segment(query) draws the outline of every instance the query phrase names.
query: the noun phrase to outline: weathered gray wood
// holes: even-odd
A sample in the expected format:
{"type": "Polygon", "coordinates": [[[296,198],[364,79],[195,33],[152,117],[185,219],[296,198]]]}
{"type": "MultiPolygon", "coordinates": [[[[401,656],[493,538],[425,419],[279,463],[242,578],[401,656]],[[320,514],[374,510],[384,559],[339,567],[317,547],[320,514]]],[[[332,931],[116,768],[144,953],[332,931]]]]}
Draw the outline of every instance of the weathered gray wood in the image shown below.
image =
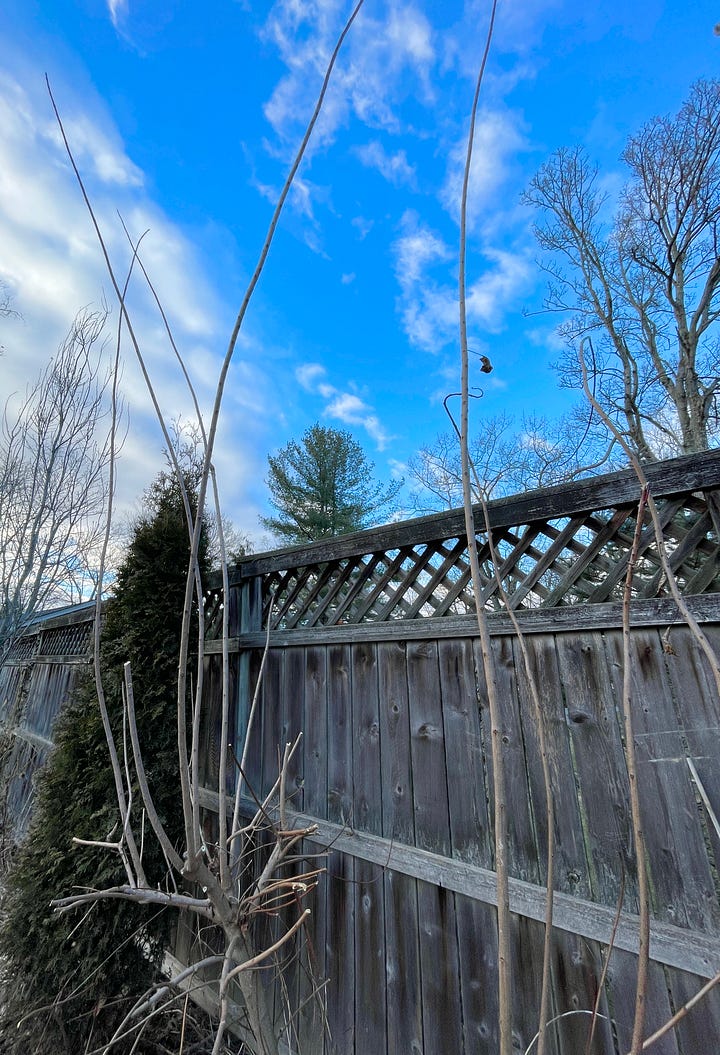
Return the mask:
{"type": "Polygon", "coordinates": [[[444,740],[448,783],[449,827],[453,855],[488,869],[492,863],[491,819],[489,815],[480,714],[472,641],[468,639],[438,642],[438,656],[441,684],[444,740]]]}
{"type": "Polygon", "coordinates": [[[615,709],[616,689],[608,668],[604,639],[600,632],[586,632],[575,635],[564,635],[557,640],[560,679],[564,690],[567,723],[574,769],[578,779],[582,830],[586,845],[593,899],[609,907],[616,907],[625,873],[624,907],[631,911],[637,911],[637,890],[629,812],[629,787],[618,719],[615,709]]]}
{"type": "Polygon", "coordinates": [[[413,783],[413,801],[415,820],[415,844],[442,854],[450,852],[450,838],[448,796],[448,773],[446,769],[437,649],[435,642],[413,643],[407,645],[407,660],[411,761],[412,771],[415,776],[413,783]]]}
{"type": "MultiPolygon", "coordinates": [[[[386,1051],[387,1024],[386,987],[385,907],[383,870],[380,866],[356,860],[354,876],[355,918],[355,985],[354,1002],[355,1006],[356,1050],[360,1052],[376,1052],[380,1055],[386,1051]]],[[[351,996],[346,992],[345,999],[350,1003],[351,996]]]]}
{"type": "MultiPolygon", "coordinates": [[[[258,703],[248,737],[248,748],[245,767],[245,774],[249,785],[257,795],[262,786],[262,767],[263,697],[263,689],[261,685],[258,703]]],[[[260,671],[261,656],[259,651],[248,653],[247,679],[248,701],[246,705],[249,713],[249,707],[256,690],[260,671]]],[[[247,718],[239,720],[247,729],[247,718]]],[[[240,705],[244,706],[241,698],[240,705]]]]}
{"type": "MultiPolygon", "coordinates": [[[[374,641],[436,640],[478,636],[477,621],[474,616],[444,616],[393,621],[386,623],[372,623],[272,632],[270,638],[273,649],[305,644],[374,641]]],[[[516,613],[518,623],[525,634],[574,632],[617,627],[621,624],[621,606],[618,602],[590,605],[580,605],[549,609],[523,610],[516,613]]],[[[683,621],[673,600],[668,598],[633,601],[631,623],[632,627],[681,625],[683,621]]],[[[687,597],[688,608],[700,622],[720,622],[720,593],[687,597]]],[[[502,612],[487,613],[491,636],[502,636],[513,632],[509,615],[502,612]]],[[[263,632],[232,639],[229,645],[231,651],[262,648],[266,639],[263,632]]],[[[207,641],[205,654],[216,654],[220,649],[218,641],[207,641]]]]}
{"type": "Polygon", "coordinates": [[[444,1055],[448,1052],[460,1052],[462,1048],[461,994],[457,983],[459,968],[457,925],[454,894],[432,883],[420,882],[418,886],[418,910],[423,1030],[423,1055],[444,1055]]]}
{"type": "Polygon", "coordinates": [[[377,645],[379,682],[382,807],[384,836],[413,844],[415,835],[412,773],[410,754],[407,675],[405,645],[398,643],[377,645]]]}
{"type": "Polygon", "coordinates": [[[328,718],[326,650],[322,648],[306,648],[305,653],[306,658],[305,677],[305,718],[301,748],[303,752],[305,777],[304,794],[305,807],[308,812],[318,816],[325,816],[327,809],[327,771],[328,741],[327,726],[328,718]]]}
{"type": "MultiPolygon", "coordinates": [[[[306,656],[304,648],[294,648],[286,652],[283,673],[283,684],[279,703],[282,714],[282,722],[280,746],[282,751],[285,745],[294,743],[297,737],[302,734],[305,727],[304,700],[306,656]]],[[[304,807],[304,754],[300,747],[296,751],[288,766],[286,786],[288,797],[296,809],[302,811],[304,807]]]]}
{"type": "Polygon", "coordinates": [[[262,707],[261,711],[262,727],[260,747],[262,771],[261,790],[255,789],[257,796],[263,798],[278,778],[280,765],[280,757],[283,746],[281,702],[284,682],[283,671],[285,652],[272,651],[268,654],[261,687],[262,697],[262,707]]]}
{"type": "Polygon", "coordinates": [[[353,769],[353,745],[352,736],[353,728],[351,682],[351,654],[348,646],[334,645],[329,647],[327,660],[328,754],[327,818],[342,824],[353,824],[354,796],[353,769]]]}
{"type": "MultiPolygon", "coordinates": [[[[716,900],[712,874],[707,858],[700,819],[667,679],[662,645],[657,630],[638,630],[632,636],[632,712],[643,828],[646,842],[654,912],[660,919],[720,935],[720,916],[716,900]]],[[[621,644],[619,634],[607,640],[615,647],[616,679],[620,678],[621,644]]]]}
{"type": "MultiPolygon", "coordinates": [[[[494,872],[407,845],[399,841],[355,831],[320,818],[290,813],[293,824],[302,827],[318,826],[313,840],[338,852],[381,865],[387,869],[443,887],[489,905],[496,905],[496,878],[494,872]]],[[[720,938],[696,931],[653,920],[651,927],[651,957],[658,962],[673,966],[705,978],[713,977],[720,969],[720,938]]],[[[615,909],[561,893],[556,893],[554,927],[609,945],[615,917],[615,909]]],[[[510,882],[510,906],[513,913],[538,921],[544,920],[545,888],[511,877],[510,882]]],[[[638,953],[638,916],[623,911],[613,944],[617,949],[638,953]]],[[[204,788],[199,799],[204,806],[217,809],[217,795],[204,788]]],[[[254,805],[246,803],[248,813],[254,805]]]]}
{"type": "Polygon", "coordinates": [[[355,862],[350,856],[334,854],[328,862],[327,885],[327,918],[326,969],[329,982],[327,989],[327,1009],[332,1039],[330,1051],[333,1055],[344,1055],[355,1050],[355,1038],[356,1020],[354,995],[355,991],[355,862]]]}
{"type": "MultiPolygon", "coordinates": [[[[668,646],[672,651],[666,654],[665,660],[670,676],[679,729],[716,817],[720,820],[720,769],[717,764],[720,739],[720,702],[716,685],[707,660],[686,628],[677,628],[668,636],[668,646]]],[[[697,790],[695,795],[706,843],[711,848],[712,858],[716,871],[720,862],[720,837],[697,790]]],[[[717,655],[720,655],[720,634],[717,627],[707,627],[706,633],[717,655]]]]}
{"type": "MultiPolygon", "coordinates": [[[[555,931],[553,936],[552,987],[552,1016],[565,1016],[555,1024],[554,1029],[558,1050],[569,1055],[586,1052],[591,1026],[591,1015],[566,1014],[570,1012],[590,1011],[594,1008],[599,980],[602,970],[602,949],[595,943],[590,943],[578,936],[565,932],[555,931]]],[[[603,993],[600,1000],[594,1038],[588,1055],[615,1055],[607,996],[603,993]]]]}
{"type": "MultiPolygon", "coordinates": [[[[612,998],[613,1018],[617,1032],[620,1051],[623,1055],[630,1051],[635,1009],[637,960],[616,946],[611,954],[608,977],[612,998]]],[[[649,1035],[664,1024],[673,1013],[668,994],[666,972],[660,964],[652,962],[649,966],[646,1008],[645,1033],[649,1035]]],[[[657,1055],[680,1055],[675,1031],[669,1031],[654,1046],[657,1055]]],[[[700,1048],[698,1055],[706,1049],[700,1048]]]]}
{"type": "Polygon", "coordinates": [[[376,646],[371,643],[363,643],[352,649],[352,670],[353,708],[352,721],[354,792],[353,827],[377,834],[382,834],[382,799],[379,702],[376,646]]]}
{"type": "MultiPolygon", "coordinates": [[[[510,874],[518,878],[537,883],[540,878],[540,867],[535,834],[534,807],[530,799],[523,733],[518,706],[516,676],[511,638],[504,637],[493,641],[496,680],[501,714],[500,721],[505,767],[508,832],[508,866],[510,874]]],[[[475,664],[477,669],[484,739],[486,744],[486,759],[490,808],[490,815],[494,816],[493,772],[490,735],[490,722],[480,644],[476,642],[475,664]]]]}
{"type": "MultiPolygon", "coordinates": [[[[716,988],[711,992],[677,1025],[677,1038],[683,1052],[702,1052],[706,1050],[710,1039],[720,1038],[720,996],[716,988]]],[[[674,1005],[679,1008],[695,995],[701,987],[699,980],[682,971],[669,972],[671,980],[671,989],[674,1005]]]]}
{"type": "Polygon", "coordinates": [[[422,991],[419,942],[419,924],[416,880],[394,871],[384,870],[386,949],[387,1054],[407,1052],[413,1055],[423,1055],[422,991]]]}
{"type": "MultiPolygon", "coordinates": [[[[586,898],[590,898],[590,888],[575,777],[570,752],[564,701],[556,651],[556,636],[538,635],[528,650],[531,674],[540,696],[555,818],[555,889],[586,898]]],[[[513,654],[518,688],[519,710],[523,720],[525,755],[539,857],[540,875],[543,882],[547,882],[547,828],[546,797],[539,738],[536,728],[535,708],[520,643],[513,640],[513,654]]]]}
{"type": "MultiPolygon", "coordinates": [[[[532,1040],[538,1025],[542,976],[542,948],[544,929],[539,922],[520,916],[510,916],[512,989],[513,1039],[516,1051],[524,1053],[532,1040]]],[[[558,1055],[555,1026],[550,1024],[546,1038],[548,1055],[558,1055]]]]}
{"type": "Polygon", "coordinates": [[[498,1025],[497,960],[497,926],[495,909],[485,904],[456,894],[456,905],[458,934],[464,1047],[459,1050],[478,1055],[497,1055],[499,1048],[498,1025]]]}

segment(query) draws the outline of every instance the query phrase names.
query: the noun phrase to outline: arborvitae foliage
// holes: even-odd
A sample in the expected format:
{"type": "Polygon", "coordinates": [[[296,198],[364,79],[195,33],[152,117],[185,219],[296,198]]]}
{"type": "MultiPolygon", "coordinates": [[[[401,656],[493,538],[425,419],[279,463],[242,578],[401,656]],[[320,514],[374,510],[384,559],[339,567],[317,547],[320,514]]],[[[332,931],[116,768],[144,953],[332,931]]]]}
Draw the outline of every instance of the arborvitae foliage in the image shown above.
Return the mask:
{"type": "MultiPolygon", "coordinates": [[[[89,676],[55,727],[55,749],[40,781],[32,829],[8,880],[6,915],[0,935],[6,990],[0,1016],[0,1050],[5,1055],[72,1055],[101,1048],[130,1006],[152,981],[175,918],[164,911],[112,899],[59,916],[51,910],[49,902],[80,887],[102,888],[127,881],[123,867],[115,852],[74,846],[71,838],[117,839],[120,822],[112,774],[93,681],[89,676]]],[[[106,613],[102,639],[103,680],[117,742],[122,752],[122,717],[121,686],[123,662],[131,661],[138,725],[148,778],[158,811],[172,839],[180,846],[182,829],[176,747],[176,691],[177,661],[189,550],[188,532],[178,485],[163,474],[146,496],[145,511],[137,524],[106,613]]],[[[149,883],[166,887],[167,865],[147,825],[143,859],[149,883]]],[[[166,1051],[144,1036],[138,1052],[166,1051]]],[[[132,1039],[117,1051],[129,1050],[132,1039]]]]}
{"type": "Polygon", "coordinates": [[[396,482],[384,488],[372,478],[373,465],[349,432],[315,424],[304,433],[300,442],[291,441],[274,456],[268,456],[269,472],[267,483],[270,490],[270,502],[278,512],[279,516],[260,519],[264,526],[285,541],[299,544],[357,531],[370,526],[391,512],[402,482],[396,482]]]}

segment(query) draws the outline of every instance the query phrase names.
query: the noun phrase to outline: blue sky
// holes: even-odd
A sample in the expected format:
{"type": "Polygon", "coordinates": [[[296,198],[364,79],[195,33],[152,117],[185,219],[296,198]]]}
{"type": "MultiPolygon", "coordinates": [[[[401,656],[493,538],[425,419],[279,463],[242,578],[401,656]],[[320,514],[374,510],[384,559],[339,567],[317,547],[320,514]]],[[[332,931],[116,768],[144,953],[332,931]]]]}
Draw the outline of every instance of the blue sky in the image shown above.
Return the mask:
{"type": "MultiPolygon", "coordinates": [[[[142,253],[207,408],[237,306],[263,241],[273,203],[319,87],[322,66],[350,5],[338,0],[212,0],[203,6],[184,0],[4,0],[0,54],[0,277],[10,285],[22,320],[0,320],[0,397],[22,389],[56,347],[78,309],[111,294],[85,210],[62,153],[43,81],[47,72],[120,273],[128,257],[117,209],[137,236],[149,227],[142,253]]],[[[258,515],[266,512],[266,456],[316,421],[352,430],[383,479],[399,472],[412,453],[447,427],[441,398],[458,385],[456,289],[459,181],[473,85],[489,14],[490,3],[368,0],[343,50],[321,122],[278,232],[232,368],[216,461],[226,512],[262,545],[258,515]]],[[[719,11],[709,0],[579,4],[576,0],[500,0],[497,28],[481,101],[470,210],[469,307],[471,347],[490,355],[495,368],[474,411],[478,431],[484,416],[558,414],[569,405],[570,394],[559,391],[550,364],[557,355],[556,318],[539,314],[545,284],[521,192],[546,157],[559,146],[583,143],[599,163],[611,199],[623,184],[621,153],[626,137],[655,114],[677,111],[694,79],[720,71],[720,39],[712,33],[719,11]]],[[[119,502],[129,508],[161,464],[162,441],[128,345],[123,382],[132,427],[120,461],[119,502]]],[[[167,416],[189,415],[189,403],[147,292],[138,281],[132,296],[133,315],[167,416]]]]}

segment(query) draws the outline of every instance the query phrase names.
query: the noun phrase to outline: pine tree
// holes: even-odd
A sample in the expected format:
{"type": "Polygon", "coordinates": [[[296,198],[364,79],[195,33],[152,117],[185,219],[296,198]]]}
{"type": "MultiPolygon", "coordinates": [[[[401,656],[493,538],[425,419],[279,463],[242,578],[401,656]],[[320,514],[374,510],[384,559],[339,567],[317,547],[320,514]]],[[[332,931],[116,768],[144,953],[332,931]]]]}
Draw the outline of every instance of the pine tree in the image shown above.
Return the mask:
{"type": "MultiPolygon", "coordinates": [[[[92,679],[88,678],[56,725],[54,751],[40,781],[33,825],[8,880],[7,913],[0,935],[6,985],[0,1012],[0,1050],[6,1055],[71,1055],[102,1046],[134,1001],[153,980],[169,937],[174,916],[153,907],[118,901],[97,902],[91,909],[58,916],[50,907],[50,901],[79,887],[103,888],[126,880],[120,860],[110,851],[72,846],[72,836],[93,839],[116,838],[120,823],[106,745],[92,679]]],[[[102,640],[103,679],[117,743],[122,741],[121,685],[123,662],[131,661],[139,732],[154,801],[169,834],[179,846],[183,837],[179,804],[175,715],[177,663],[189,546],[188,532],[177,482],[163,474],[146,496],[145,513],[137,524],[111,600],[107,603],[102,640]]],[[[150,882],[164,885],[167,868],[154,838],[146,837],[143,861],[150,882]]],[[[164,1051],[145,1035],[141,1052],[164,1051]]],[[[201,567],[207,563],[203,546],[201,567]]]]}
{"type": "Polygon", "coordinates": [[[396,482],[384,488],[372,479],[373,465],[349,432],[315,424],[305,432],[300,442],[292,440],[274,456],[269,456],[269,474],[267,481],[271,494],[270,502],[280,515],[261,519],[263,525],[281,539],[292,544],[300,544],[364,529],[378,520],[377,514],[389,513],[403,482],[396,482]]]}

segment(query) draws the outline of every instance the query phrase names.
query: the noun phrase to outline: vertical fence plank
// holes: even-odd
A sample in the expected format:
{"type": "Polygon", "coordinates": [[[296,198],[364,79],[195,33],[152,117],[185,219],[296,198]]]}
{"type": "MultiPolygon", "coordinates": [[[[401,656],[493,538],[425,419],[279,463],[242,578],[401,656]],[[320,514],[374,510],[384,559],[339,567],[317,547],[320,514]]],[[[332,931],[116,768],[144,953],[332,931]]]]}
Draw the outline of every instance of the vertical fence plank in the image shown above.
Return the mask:
{"type": "MultiPolygon", "coordinates": [[[[576,777],[570,748],[563,685],[559,670],[555,635],[538,634],[524,641],[529,654],[530,671],[540,696],[555,816],[554,873],[554,890],[587,899],[591,897],[591,887],[578,799],[576,777]]],[[[556,1023],[553,1030],[559,1052],[585,1051],[590,1025],[590,1016],[566,1012],[591,1011],[594,1006],[597,990],[594,968],[599,961],[586,944],[580,944],[564,931],[554,930],[552,934],[552,1017],[566,1015],[556,1023]]],[[[523,727],[531,798],[535,806],[534,813],[540,858],[539,865],[543,884],[547,882],[547,815],[545,805],[545,789],[535,708],[524,660],[519,643],[514,640],[513,647],[518,683],[519,704],[523,727]]],[[[612,1052],[610,1033],[602,1027],[595,1030],[593,1053],[612,1052]]]]}
{"type": "Polygon", "coordinates": [[[380,703],[380,734],[381,750],[383,833],[384,837],[414,844],[415,837],[412,774],[410,752],[407,675],[405,647],[401,642],[378,643],[377,651],[380,703]]]}
{"type": "MultiPolygon", "coordinates": [[[[285,649],[282,698],[282,734],[280,744],[281,752],[285,745],[294,743],[298,735],[303,734],[305,713],[304,708],[305,673],[306,656],[303,648],[285,649]]],[[[304,808],[304,756],[302,740],[288,768],[287,791],[290,807],[301,812],[304,808]]]]}
{"type": "MultiPolygon", "coordinates": [[[[632,711],[643,826],[646,840],[654,914],[666,922],[703,929],[717,927],[718,912],[712,876],[707,857],[699,813],[685,759],[686,753],[678,727],[664,662],[663,649],[658,632],[654,630],[634,630],[631,643],[632,685],[632,711]]],[[[608,637],[608,644],[620,670],[621,656],[619,634],[608,637]]]]}
{"type": "MultiPolygon", "coordinates": [[[[412,784],[415,815],[415,845],[447,856],[450,852],[450,830],[448,782],[462,779],[458,772],[449,773],[446,764],[438,650],[435,642],[408,643],[407,652],[408,686],[412,771],[419,776],[412,784]]],[[[462,1041],[461,1010],[458,980],[459,969],[454,895],[423,881],[417,888],[419,924],[424,1055],[433,1055],[460,1049],[462,1041]]]]}
{"type": "MultiPolygon", "coordinates": [[[[355,864],[355,984],[356,1050],[384,1054],[386,1049],[385,910],[383,891],[383,867],[358,860],[355,864]]],[[[357,643],[352,650],[353,732],[353,759],[354,791],[353,825],[354,829],[382,834],[382,794],[377,649],[373,643],[357,643]]]]}
{"type": "MultiPolygon", "coordinates": [[[[620,1053],[624,1055],[630,1050],[634,1020],[637,968],[637,957],[633,954],[614,949],[609,962],[608,979],[611,1003],[620,1053]]],[[[649,968],[646,1007],[645,1035],[649,1035],[663,1025],[671,1016],[674,1010],[669,1001],[667,978],[664,970],[658,963],[650,963],[649,968]]],[[[675,1033],[671,1030],[650,1049],[653,1055],[679,1055],[680,1051],[675,1033]]],[[[694,1051],[686,1055],[695,1055],[694,1051]]]]}
{"type": "Polygon", "coordinates": [[[565,692],[567,722],[574,769],[577,774],[582,833],[585,840],[590,871],[590,886],[594,899],[605,905],[616,907],[625,873],[624,907],[629,911],[637,912],[637,891],[629,811],[629,787],[620,731],[615,708],[616,689],[609,671],[603,635],[598,631],[558,636],[559,675],[565,692]]]}
{"type": "MultiPolygon", "coordinates": [[[[312,815],[322,817],[327,816],[327,654],[324,646],[305,648],[305,676],[303,737],[304,809],[312,815]]],[[[314,1054],[324,1051],[328,1040],[325,1027],[325,1012],[327,1005],[327,985],[313,1000],[312,991],[327,979],[326,949],[328,941],[327,916],[328,876],[321,876],[310,905],[312,914],[306,928],[305,971],[301,976],[300,993],[301,1004],[308,1000],[301,1013],[300,1036],[300,1051],[314,1054]]],[[[314,857],[324,849],[309,840],[304,843],[305,867],[325,867],[328,857],[314,857]]]]}
{"type": "Polygon", "coordinates": [[[387,1001],[387,1055],[403,1052],[409,1055],[423,1055],[423,1024],[419,940],[418,935],[419,921],[418,914],[417,881],[389,869],[385,874],[384,885],[387,954],[386,965],[387,1001]]]}
{"type": "Polygon", "coordinates": [[[328,862],[327,889],[328,889],[326,967],[328,979],[327,998],[328,1018],[332,1041],[331,1051],[336,1055],[347,1055],[355,1050],[355,892],[354,888],[355,872],[355,863],[349,855],[333,853],[328,862]]]}
{"type": "MultiPolygon", "coordinates": [[[[485,769],[472,639],[438,641],[438,657],[441,685],[444,737],[448,783],[448,801],[452,855],[486,868],[492,867],[491,825],[485,779],[485,769]]],[[[461,1049],[487,1055],[496,1052],[498,1044],[497,1027],[498,1015],[497,986],[486,981],[497,975],[496,911],[457,894],[455,898],[460,992],[463,1031],[461,1049]]]]}
{"type": "MultiPolygon", "coordinates": [[[[388,869],[384,878],[386,961],[387,1053],[405,1051],[412,1055],[421,1055],[423,1048],[417,882],[388,869]]],[[[386,838],[414,845],[415,835],[406,654],[404,643],[388,642],[377,645],[380,726],[383,833],[386,838]]]]}
{"type": "MultiPolygon", "coordinates": [[[[329,857],[327,882],[328,898],[327,914],[328,924],[327,948],[328,998],[328,1015],[335,1051],[340,1055],[354,1050],[355,1009],[354,1004],[355,978],[354,918],[355,914],[354,861],[346,855],[334,853],[329,857]]],[[[351,650],[349,645],[330,645],[327,650],[327,731],[328,755],[327,818],[341,824],[352,824],[353,798],[353,774],[351,650]]]]}

